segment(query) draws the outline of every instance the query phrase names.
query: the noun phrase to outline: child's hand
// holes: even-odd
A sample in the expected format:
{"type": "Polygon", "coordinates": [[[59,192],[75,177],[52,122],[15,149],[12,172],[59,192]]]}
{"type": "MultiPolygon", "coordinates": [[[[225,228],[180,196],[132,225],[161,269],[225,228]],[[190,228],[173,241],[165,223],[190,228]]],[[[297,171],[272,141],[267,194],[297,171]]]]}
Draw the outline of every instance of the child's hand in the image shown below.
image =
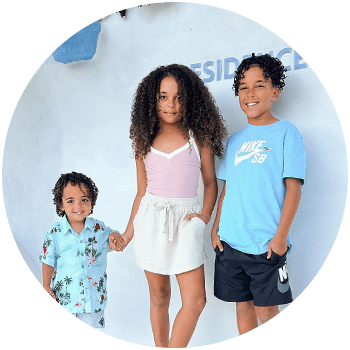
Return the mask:
{"type": "Polygon", "coordinates": [[[214,251],[216,247],[218,247],[221,253],[224,249],[222,243],[219,236],[216,232],[212,232],[211,236],[212,246],[214,251]]]}
{"type": "Polygon", "coordinates": [[[52,290],[49,286],[46,287],[45,285],[44,288],[58,303],[59,301],[52,290]]]}
{"type": "Polygon", "coordinates": [[[188,214],[184,219],[185,220],[190,220],[194,217],[198,217],[200,219],[206,224],[209,222],[210,218],[209,216],[209,218],[202,216],[202,214],[200,215],[196,213],[190,213],[192,214],[188,214]]]}
{"type": "Polygon", "coordinates": [[[132,239],[133,237],[133,235],[130,235],[128,232],[124,232],[121,236],[124,241],[125,245],[125,247],[127,246],[132,239]]]}
{"type": "Polygon", "coordinates": [[[275,236],[270,242],[268,246],[268,250],[267,259],[270,259],[271,257],[272,251],[278,255],[280,256],[284,255],[287,250],[287,240],[285,239],[279,239],[279,238],[275,236]]]}
{"type": "Polygon", "coordinates": [[[126,245],[121,235],[117,232],[111,232],[109,236],[109,249],[112,249],[118,251],[123,251],[126,246],[126,245]]]}

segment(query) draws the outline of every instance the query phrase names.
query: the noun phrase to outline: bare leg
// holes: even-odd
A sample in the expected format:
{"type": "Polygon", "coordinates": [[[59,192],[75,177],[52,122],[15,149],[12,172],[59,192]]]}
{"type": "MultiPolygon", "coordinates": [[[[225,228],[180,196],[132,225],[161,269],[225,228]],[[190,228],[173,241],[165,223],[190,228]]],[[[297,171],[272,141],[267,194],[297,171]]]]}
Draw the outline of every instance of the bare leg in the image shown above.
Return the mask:
{"type": "Polygon", "coordinates": [[[239,333],[241,335],[248,332],[253,329],[257,327],[258,327],[258,323],[256,311],[253,301],[249,301],[247,302],[237,302],[236,305],[237,324],[239,333]]]}
{"type": "Polygon", "coordinates": [[[204,270],[204,264],[202,266],[194,270],[183,273],[176,276],[180,289],[182,304],[182,306],[175,319],[168,347],[177,348],[186,347],[188,344],[191,338],[197,323],[199,317],[206,303],[204,270]]]}
{"type": "Polygon", "coordinates": [[[256,307],[256,311],[258,318],[262,324],[268,321],[274,317],[278,314],[279,314],[279,309],[277,305],[276,306],[258,307],[256,307]]]}
{"type": "Polygon", "coordinates": [[[156,347],[168,347],[169,339],[169,315],[168,311],[171,293],[170,280],[170,276],[166,275],[162,275],[145,271],[146,277],[149,285],[150,299],[150,316],[153,334],[154,339],[156,347]]]}

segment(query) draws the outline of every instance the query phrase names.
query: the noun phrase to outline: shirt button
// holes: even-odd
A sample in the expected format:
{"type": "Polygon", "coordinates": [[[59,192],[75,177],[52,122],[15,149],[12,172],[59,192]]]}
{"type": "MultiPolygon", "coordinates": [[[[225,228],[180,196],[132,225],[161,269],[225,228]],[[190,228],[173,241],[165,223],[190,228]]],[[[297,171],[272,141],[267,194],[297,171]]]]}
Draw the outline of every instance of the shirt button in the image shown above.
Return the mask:
{"type": "Polygon", "coordinates": [[[80,243],[83,243],[83,240],[81,240],[80,243]]]}
{"type": "Polygon", "coordinates": [[[82,256],[85,254],[81,253],[81,257],[82,256]]]}

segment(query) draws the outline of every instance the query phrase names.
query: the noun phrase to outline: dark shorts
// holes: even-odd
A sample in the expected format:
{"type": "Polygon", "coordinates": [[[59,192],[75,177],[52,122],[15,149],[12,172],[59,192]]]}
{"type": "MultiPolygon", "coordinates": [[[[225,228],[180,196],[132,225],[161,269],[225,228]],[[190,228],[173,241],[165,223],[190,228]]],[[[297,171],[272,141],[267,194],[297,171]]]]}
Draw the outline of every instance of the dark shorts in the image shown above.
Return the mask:
{"type": "Polygon", "coordinates": [[[253,300],[255,306],[267,306],[280,305],[292,302],[292,294],[289,282],[286,257],[287,251],[282,257],[272,252],[271,258],[267,260],[267,253],[259,255],[247,254],[239,251],[233,248],[225,242],[222,242],[225,250],[221,253],[217,246],[215,249],[216,254],[214,280],[214,295],[221,300],[229,302],[243,302],[253,300]]]}

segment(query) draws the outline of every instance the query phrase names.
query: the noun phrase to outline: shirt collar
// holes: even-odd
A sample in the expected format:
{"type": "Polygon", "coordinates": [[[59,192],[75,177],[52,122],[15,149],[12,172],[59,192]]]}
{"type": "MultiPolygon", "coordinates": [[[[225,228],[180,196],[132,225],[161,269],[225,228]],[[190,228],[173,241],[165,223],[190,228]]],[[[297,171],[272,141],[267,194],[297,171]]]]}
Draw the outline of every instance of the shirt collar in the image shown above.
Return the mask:
{"type": "MultiPolygon", "coordinates": [[[[64,216],[60,221],[61,231],[63,235],[66,235],[69,231],[73,232],[73,230],[70,225],[67,219],[66,215],[64,215],[64,216]]],[[[86,217],[85,223],[84,230],[87,229],[91,230],[93,233],[94,228],[93,221],[93,219],[89,217],[86,217]]]]}

